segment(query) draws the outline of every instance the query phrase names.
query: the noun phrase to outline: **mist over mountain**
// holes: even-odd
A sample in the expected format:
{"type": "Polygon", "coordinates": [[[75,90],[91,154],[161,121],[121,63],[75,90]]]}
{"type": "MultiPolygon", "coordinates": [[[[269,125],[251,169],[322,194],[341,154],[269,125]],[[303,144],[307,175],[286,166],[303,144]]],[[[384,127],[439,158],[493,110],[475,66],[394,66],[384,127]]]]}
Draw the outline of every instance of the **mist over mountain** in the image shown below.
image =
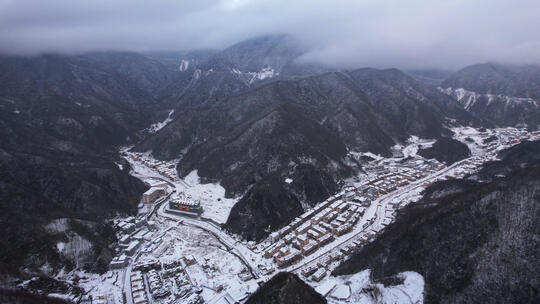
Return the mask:
{"type": "Polygon", "coordinates": [[[440,84],[444,92],[456,98],[465,109],[479,117],[498,126],[520,126],[535,130],[540,127],[540,67],[532,65],[519,66],[490,63],[484,63],[466,67],[450,76],[440,84]]]}
{"type": "Polygon", "coordinates": [[[34,1],[5,1],[0,8],[0,52],[12,54],[37,54],[45,52],[80,53],[105,50],[143,52],[212,49],[221,50],[240,41],[254,37],[281,33],[295,37],[310,51],[302,55],[302,61],[330,67],[347,69],[366,67],[383,68],[422,69],[436,68],[457,70],[467,65],[488,61],[521,64],[540,64],[538,48],[540,40],[537,29],[540,25],[535,13],[539,9],[537,1],[528,0],[516,2],[483,0],[472,2],[431,2],[411,0],[406,7],[396,0],[385,3],[345,0],[340,6],[328,1],[317,2],[302,0],[289,1],[277,0],[250,1],[238,0],[179,2],[161,1],[151,3],[120,0],[113,3],[94,2],[76,5],[68,0],[56,0],[49,4],[42,5],[34,1]],[[480,10],[484,16],[477,16],[480,10]]]}
{"type": "Polygon", "coordinates": [[[468,66],[460,70],[443,81],[441,87],[461,88],[481,94],[502,95],[523,98],[531,98],[537,100],[540,96],[540,84],[538,80],[540,77],[540,67],[533,65],[509,65],[494,63],[487,63],[468,66]]]}

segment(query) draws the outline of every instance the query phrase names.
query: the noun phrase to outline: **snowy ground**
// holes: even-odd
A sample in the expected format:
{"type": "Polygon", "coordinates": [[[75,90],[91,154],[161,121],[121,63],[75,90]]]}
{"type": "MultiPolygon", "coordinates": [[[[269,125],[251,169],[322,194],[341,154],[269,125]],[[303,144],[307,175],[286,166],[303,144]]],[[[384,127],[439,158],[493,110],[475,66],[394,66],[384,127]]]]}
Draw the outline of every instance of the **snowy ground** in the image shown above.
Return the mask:
{"type": "Polygon", "coordinates": [[[79,285],[85,289],[90,291],[87,293],[95,299],[99,297],[106,297],[108,302],[106,303],[115,304],[120,304],[124,303],[122,295],[122,278],[124,274],[124,270],[120,270],[116,271],[110,271],[101,276],[97,274],[85,273],[80,272],[78,275],[83,278],[79,281],[79,285]]]}
{"type": "Polygon", "coordinates": [[[416,136],[411,136],[404,145],[398,144],[392,147],[392,151],[395,151],[397,155],[404,158],[416,156],[418,151],[421,149],[426,149],[430,147],[434,144],[435,140],[429,139],[421,139],[416,136]]]}
{"type": "Polygon", "coordinates": [[[369,269],[355,274],[335,277],[331,277],[316,286],[316,291],[324,295],[326,295],[329,303],[341,303],[345,302],[356,303],[422,303],[423,299],[424,281],[422,276],[415,272],[404,272],[397,275],[404,279],[403,284],[385,287],[384,285],[371,282],[369,276],[370,274],[369,269]]]}
{"type": "MultiPolygon", "coordinates": [[[[245,283],[237,275],[245,270],[245,267],[237,257],[229,252],[211,233],[193,226],[183,224],[177,225],[172,222],[166,222],[160,225],[158,230],[162,231],[174,224],[174,229],[169,229],[164,236],[159,238],[161,241],[155,245],[156,249],[146,253],[141,254],[137,261],[151,261],[156,259],[165,264],[181,260],[185,257],[193,256],[197,262],[194,264],[186,267],[186,271],[189,277],[191,283],[195,286],[206,286],[216,290],[220,286],[225,290],[238,290],[246,288],[245,283]]],[[[208,302],[220,294],[204,287],[202,294],[203,298],[208,302]]]]}
{"type": "Polygon", "coordinates": [[[185,177],[184,182],[190,186],[183,189],[184,193],[189,197],[200,202],[204,209],[203,217],[211,219],[219,223],[225,223],[233,206],[234,206],[239,199],[237,198],[233,199],[225,198],[225,189],[219,184],[201,184],[200,179],[196,169],[185,177]]]}
{"type": "Polygon", "coordinates": [[[170,111],[168,114],[168,116],[164,121],[155,123],[150,126],[148,130],[150,134],[151,133],[155,133],[164,127],[172,121],[172,115],[174,114],[174,110],[170,110],[170,111]]]}
{"type": "Polygon", "coordinates": [[[160,161],[153,158],[150,153],[141,153],[129,152],[127,148],[121,149],[132,168],[132,175],[150,184],[159,181],[167,181],[177,192],[194,201],[199,201],[204,210],[202,217],[210,219],[218,223],[225,223],[229,215],[230,211],[239,198],[225,198],[225,190],[220,184],[216,183],[202,184],[198,175],[197,170],[192,171],[183,179],[178,176],[176,169],[177,160],[167,161],[160,161]]]}

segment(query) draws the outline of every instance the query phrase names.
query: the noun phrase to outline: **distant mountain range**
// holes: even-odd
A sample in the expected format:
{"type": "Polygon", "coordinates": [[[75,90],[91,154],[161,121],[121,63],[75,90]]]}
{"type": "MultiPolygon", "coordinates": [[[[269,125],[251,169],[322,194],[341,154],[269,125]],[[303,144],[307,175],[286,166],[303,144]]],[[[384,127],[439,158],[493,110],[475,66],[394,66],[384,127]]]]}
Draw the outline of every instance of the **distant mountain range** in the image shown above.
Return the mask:
{"type": "Polygon", "coordinates": [[[457,72],[449,77],[440,84],[441,90],[457,99],[466,110],[478,117],[498,126],[518,126],[536,130],[540,129],[540,67],[534,66],[514,66],[490,63],[469,66],[457,72]]]}

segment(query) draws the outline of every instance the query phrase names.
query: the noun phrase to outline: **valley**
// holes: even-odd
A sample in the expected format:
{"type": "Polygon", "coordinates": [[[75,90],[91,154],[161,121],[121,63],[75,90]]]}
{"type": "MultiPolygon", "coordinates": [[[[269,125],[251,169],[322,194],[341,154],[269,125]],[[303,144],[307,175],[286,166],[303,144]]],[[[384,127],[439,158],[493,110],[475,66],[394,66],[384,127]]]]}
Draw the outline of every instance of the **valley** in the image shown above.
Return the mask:
{"type": "MultiPolygon", "coordinates": [[[[166,192],[151,202],[140,205],[138,216],[131,218],[119,218],[114,220],[120,242],[117,255],[120,262],[112,261],[109,273],[99,276],[75,272],[79,276],[89,278],[78,282],[86,291],[83,299],[105,298],[110,303],[123,303],[123,297],[129,303],[140,303],[141,298],[150,303],[167,303],[180,299],[186,303],[213,303],[242,302],[261,285],[280,271],[296,273],[332,303],[338,303],[351,298],[370,298],[361,291],[371,283],[367,272],[362,272],[349,279],[354,283],[345,285],[344,278],[329,275],[340,263],[379,235],[394,219],[399,210],[411,202],[419,199],[427,186],[442,180],[461,178],[475,172],[486,162],[495,159],[498,152],[523,140],[539,140],[540,134],[513,128],[488,129],[483,131],[468,127],[453,129],[454,138],[467,144],[472,152],[469,157],[447,166],[435,160],[427,160],[418,155],[416,151],[430,147],[434,141],[411,138],[404,146],[395,146],[393,158],[366,153],[372,159],[364,165],[364,173],[349,179],[340,191],[296,218],[286,226],[270,234],[268,238],[258,243],[244,241],[238,236],[225,231],[222,226],[237,199],[225,199],[225,190],[218,184],[201,184],[196,172],[192,172],[185,178],[178,177],[175,168],[176,161],[159,161],[144,153],[130,152],[128,148],[121,149],[121,154],[129,163],[132,175],[151,185],[161,185],[165,182],[166,192]],[[179,214],[170,208],[170,202],[175,196],[200,203],[204,211],[200,214],[179,214]]],[[[422,300],[422,277],[415,273],[405,275],[405,285],[383,288],[383,296],[400,302],[408,298],[422,300]]],[[[73,272],[63,279],[73,277],[73,272]]]]}
{"type": "Polygon", "coordinates": [[[531,302],[540,297],[535,260],[539,260],[540,176],[540,67],[535,65],[468,61],[448,64],[405,60],[366,61],[363,50],[354,51],[354,61],[338,64],[325,61],[347,57],[339,52],[330,57],[312,40],[292,34],[272,31],[253,37],[251,32],[214,43],[215,37],[189,34],[210,44],[208,49],[189,44],[170,51],[154,49],[154,40],[146,36],[144,48],[118,47],[22,54],[0,53],[0,275],[0,302],[20,304],[170,304],[437,303],[488,302],[531,302]]]}

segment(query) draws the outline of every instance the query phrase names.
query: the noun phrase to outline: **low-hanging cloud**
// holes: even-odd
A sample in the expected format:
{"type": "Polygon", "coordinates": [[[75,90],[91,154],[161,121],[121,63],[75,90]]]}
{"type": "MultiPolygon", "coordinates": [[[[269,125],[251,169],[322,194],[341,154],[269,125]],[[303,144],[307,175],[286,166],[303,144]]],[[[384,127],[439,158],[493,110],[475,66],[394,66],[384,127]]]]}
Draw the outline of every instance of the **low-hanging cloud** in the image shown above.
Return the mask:
{"type": "Polygon", "coordinates": [[[540,64],[540,0],[450,0],[446,1],[394,0],[334,0],[330,1],[298,0],[204,0],[190,1],[157,0],[151,1],[132,0],[86,1],[60,0],[0,0],[0,51],[13,54],[34,54],[44,52],[56,52],[73,53],[98,50],[154,51],[159,50],[190,50],[204,48],[223,48],[238,41],[259,35],[275,33],[288,33],[308,45],[310,50],[300,60],[338,67],[358,67],[362,66],[416,68],[432,67],[457,68],[467,64],[490,61],[540,64]]]}

